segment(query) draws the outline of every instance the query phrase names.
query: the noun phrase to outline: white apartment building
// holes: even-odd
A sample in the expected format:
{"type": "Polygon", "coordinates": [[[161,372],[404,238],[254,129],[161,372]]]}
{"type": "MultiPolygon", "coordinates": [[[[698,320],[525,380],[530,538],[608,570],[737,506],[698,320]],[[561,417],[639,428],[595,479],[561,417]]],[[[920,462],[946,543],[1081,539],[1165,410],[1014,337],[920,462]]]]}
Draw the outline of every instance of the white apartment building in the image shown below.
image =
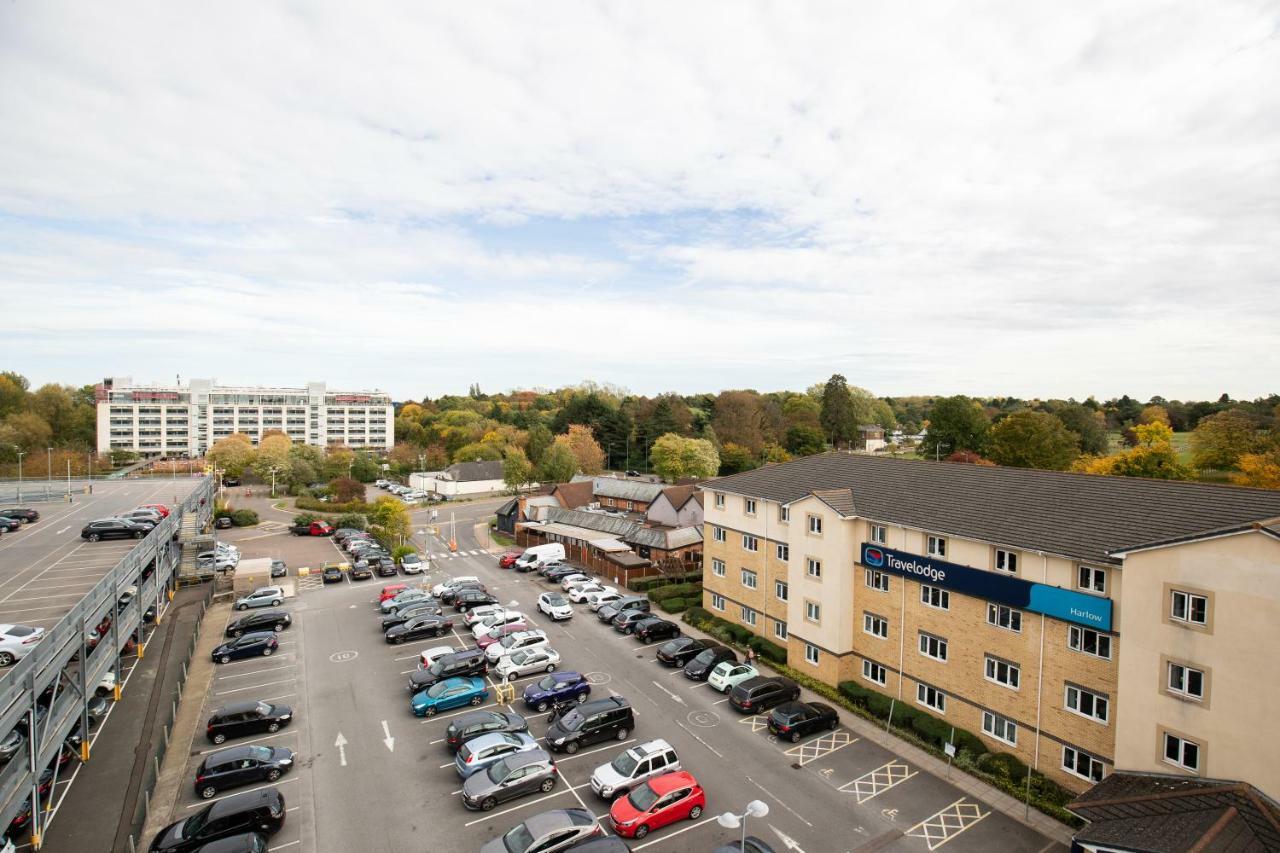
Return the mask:
{"type": "Polygon", "coordinates": [[[213,380],[191,379],[184,385],[135,384],[130,377],[112,377],[97,386],[97,451],[128,450],[147,456],[199,456],[220,439],[236,432],[247,434],[256,445],[266,431],[281,430],[295,442],[318,446],[343,445],[356,449],[389,450],[394,444],[394,419],[391,398],[378,391],[329,391],[324,382],[311,382],[300,388],[231,387],[215,385],[213,380]]]}

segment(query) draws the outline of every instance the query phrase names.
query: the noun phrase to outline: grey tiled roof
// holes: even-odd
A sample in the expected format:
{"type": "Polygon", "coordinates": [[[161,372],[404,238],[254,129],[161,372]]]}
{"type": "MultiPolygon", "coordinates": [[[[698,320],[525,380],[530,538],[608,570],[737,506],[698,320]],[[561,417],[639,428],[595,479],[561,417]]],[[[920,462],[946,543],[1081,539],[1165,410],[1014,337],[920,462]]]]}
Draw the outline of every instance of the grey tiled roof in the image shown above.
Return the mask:
{"type": "Polygon", "coordinates": [[[626,500],[652,502],[664,488],[663,484],[629,480],[624,480],[611,477],[596,477],[593,486],[594,495],[626,500]]]}
{"type": "Polygon", "coordinates": [[[455,482],[465,482],[495,480],[503,480],[503,462],[499,461],[458,462],[445,469],[455,482]]]}
{"type": "Polygon", "coordinates": [[[826,453],[759,468],[699,484],[701,488],[790,503],[816,492],[842,514],[1093,561],[1119,562],[1111,553],[1133,547],[1256,522],[1270,522],[1280,518],[1280,491],[1178,482],[903,459],[858,454],[826,453]]]}
{"type": "Polygon", "coordinates": [[[702,530],[697,527],[673,528],[648,528],[634,521],[591,512],[550,508],[546,520],[555,523],[604,532],[617,537],[627,543],[668,550],[702,542],[702,530]]]}

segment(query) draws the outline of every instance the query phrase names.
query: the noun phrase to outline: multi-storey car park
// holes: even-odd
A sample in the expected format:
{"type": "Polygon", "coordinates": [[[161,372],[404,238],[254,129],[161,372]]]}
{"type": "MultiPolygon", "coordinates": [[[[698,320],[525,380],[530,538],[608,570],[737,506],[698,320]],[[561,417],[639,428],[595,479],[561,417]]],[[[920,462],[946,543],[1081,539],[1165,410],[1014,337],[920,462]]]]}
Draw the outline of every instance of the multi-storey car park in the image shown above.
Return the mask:
{"type": "Polygon", "coordinates": [[[849,680],[923,709],[982,737],[992,751],[1009,752],[1071,790],[1082,791],[1116,769],[1245,780],[1272,797],[1280,797],[1280,765],[1260,743],[1280,694],[1272,652],[1280,625],[1280,493],[1222,486],[908,460],[841,453],[812,456],[705,483],[704,607],[787,648],[791,665],[831,685],[849,680]]]}
{"type": "Polygon", "coordinates": [[[0,622],[40,627],[46,632],[31,652],[0,672],[0,736],[24,725],[29,734],[21,748],[0,771],[0,830],[25,813],[35,845],[66,786],[54,785],[50,793],[42,794],[37,783],[42,771],[56,763],[69,734],[79,726],[81,759],[88,759],[89,703],[107,672],[121,673],[121,652],[131,642],[143,648],[153,628],[142,616],[153,608],[162,619],[179,561],[178,533],[186,536],[206,527],[212,514],[212,489],[210,477],[195,479],[96,483],[91,494],[75,494],[74,501],[33,505],[41,512],[40,520],[0,539],[0,622]],[[85,542],[79,534],[88,521],[115,515],[144,503],[163,503],[171,513],[143,539],[118,542],[85,542]],[[109,628],[93,646],[89,640],[109,617],[109,628]],[[131,598],[125,594],[130,587],[137,587],[131,598]]]}
{"type": "Polygon", "coordinates": [[[237,432],[248,435],[255,444],[269,431],[284,431],[293,441],[322,447],[339,444],[358,449],[389,450],[394,444],[394,421],[392,401],[387,394],[376,391],[332,391],[323,382],[311,382],[301,388],[228,387],[215,385],[211,379],[192,379],[185,385],[168,386],[135,384],[130,377],[107,378],[97,386],[97,451],[128,450],[147,456],[199,456],[220,439],[237,432]]]}

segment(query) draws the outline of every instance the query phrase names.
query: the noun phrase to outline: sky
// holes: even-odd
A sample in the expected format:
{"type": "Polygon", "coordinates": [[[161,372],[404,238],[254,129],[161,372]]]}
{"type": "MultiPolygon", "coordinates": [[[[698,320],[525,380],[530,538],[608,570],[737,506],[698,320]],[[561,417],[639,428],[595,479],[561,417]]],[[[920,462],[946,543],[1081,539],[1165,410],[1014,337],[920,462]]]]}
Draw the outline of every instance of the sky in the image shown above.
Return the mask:
{"type": "Polygon", "coordinates": [[[151,382],[203,376],[226,384],[381,388],[399,399],[573,384],[590,378],[642,393],[802,389],[837,372],[880,395],[962,394],[1034,397],[1251,398],[1280,390],[1280,6],[1275,2],[779,2],[339,3],[95,4],[17,0],[0,8],[0,368],[75,386],[118,375],[151,382]]]}

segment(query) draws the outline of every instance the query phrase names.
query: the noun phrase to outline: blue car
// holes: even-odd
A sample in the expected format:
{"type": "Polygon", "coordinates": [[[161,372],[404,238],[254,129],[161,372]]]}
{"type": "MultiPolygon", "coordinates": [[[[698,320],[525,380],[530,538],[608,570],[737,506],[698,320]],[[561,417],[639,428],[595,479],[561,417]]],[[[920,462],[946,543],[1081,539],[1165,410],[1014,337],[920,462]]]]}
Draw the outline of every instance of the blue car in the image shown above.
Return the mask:
{"type": "Polygon", "coordinates": [[[584,702],[591,691],[590,684],[581,673],[571,671],[552,672],[539,680],[527,685],[523,692],[523,700],[528,707],[540,712],[548,710],[552,705],[568,701],[584,702]]]}
{"type": "Polygon", "coordinates": [[[465,779],[502,759],[520,752],[525,752],[538,749],[540,744],[528,733],[497,732],[484,735],[469,741],[462,745],[455,756],[455,767],[460,777],[465,779]]]}
{"type": "Polygon", "coordinates": [[[479,706],[487,700],[488,692],[482,678],[452,678],[438,682],[430,687],[413,695],[411,702],[411,708],[416,717],[433,716],[438,712],[470,705],[479,706]]]}

